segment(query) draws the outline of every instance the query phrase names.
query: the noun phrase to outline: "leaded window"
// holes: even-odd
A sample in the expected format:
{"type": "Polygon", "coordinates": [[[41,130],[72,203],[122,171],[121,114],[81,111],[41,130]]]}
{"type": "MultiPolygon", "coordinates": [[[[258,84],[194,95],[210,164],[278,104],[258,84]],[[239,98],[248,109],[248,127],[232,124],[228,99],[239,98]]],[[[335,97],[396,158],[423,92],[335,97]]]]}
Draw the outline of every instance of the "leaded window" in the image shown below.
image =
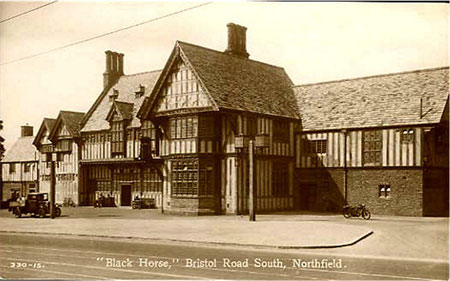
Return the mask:
{"type": "Polygon", "coordinates": [[[364,143],[363,148],[363,157],[364,165],[369,166],[380,166],[382,161],[382,135],[381,130],[373,130],[369,131],[364,131],[363,140],[364,143]]]}
{"type": "Polygon", "coordinates": [[[391,188],[389,184],[383,184],[379,185],[379,197],[382,198],[386,198],[390,197],[391,188]]]}
{"type": "Polygon", "coordinates": [[[172,195],[177,196],[198,196],[198,190],[197,186],[198,182],[198,160],[178,160],[172,162],[172,195]]]}
{"type": "Polygon", "coordinates": [[[318,154],[323,154],[327,153],[327,141],[326,139],[318,140],[309,140],[305,138],[306,139],[302,139],[302,143],[303,145],[302,149],[303,153],[307,154],[311,153],[318,154]]]}
{"type": "Polygon", "coordinates": [[[122,155],[125,153],[124,144],[124,126],[123,121],[119,120],[113,120],[111,123],[111,152],[113,156],[116,155],[122,155]]]}
{"type": "Polygon", "coordinates": [[[177,139],[192,138],[197,137],[198,120],[196,116],[191,116],[187,117],[182,117],[174,118],[170,119],[169,123],[170,133],[171,139],[177,139]]]}
{"type": "Polygon", "coordinates": [[[401,142],[404,143],[412,143],[414,140],[414,129],[404,129],[402,130],[401,131],[401,142]]]}

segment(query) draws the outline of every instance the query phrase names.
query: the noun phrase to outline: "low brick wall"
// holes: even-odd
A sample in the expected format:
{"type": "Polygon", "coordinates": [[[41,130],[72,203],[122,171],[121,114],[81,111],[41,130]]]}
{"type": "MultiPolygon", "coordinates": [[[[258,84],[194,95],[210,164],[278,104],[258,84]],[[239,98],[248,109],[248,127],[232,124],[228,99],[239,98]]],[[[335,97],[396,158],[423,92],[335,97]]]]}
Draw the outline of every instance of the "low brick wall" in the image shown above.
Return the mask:
{"type": "Polygon", "coordinates": [[[215,202],[213,198],[182,198],[172,197],[171,200],[170,206],[165,212],[169,214],[188,215],[196,216],[199,215],[212,215],[216,214],[215,202]]]}
{"type": "Polygon", "coordinates": [[[373,214],[389,215],[422,216],[423,188],[422,183],[423,173],[422,169],[394,169],[385,168],[383,169],[353,169],[348,171],[348,201],[350,205],[355,205],[363,202],[373,214]],[[389,184],[391,189],[388,197],[379,196],[379,184],[389,184]]]}
{"type": "MultiPolygon", "coordinates": [[[[423,216],[423,170],[419,168],[349,168],[347,172],[347,200],[350,205],[365,204],[373,214],[388,215],[423,216]],[[388,197],[379,197],[379,187],[382,183],[390,185],[391,190],[388,197]]],[[[310,206],[313,206],[315,211],[335,210],[342,207],[345,198],[344,177],[345,173],[343,168],[332,168],[330,169],[319,168],[315,169],[296,169],[296,178],[295,187],[296,201],[301,201],[302,193],[302,185],[306,185],[310,184],[315,185],[317,190],[314,201],[310,206]],[[325,200],[329,206],[323,206],[325,200]]],[[[302,205],[296,204],[296,209],[302,209],[302,205]]]]}

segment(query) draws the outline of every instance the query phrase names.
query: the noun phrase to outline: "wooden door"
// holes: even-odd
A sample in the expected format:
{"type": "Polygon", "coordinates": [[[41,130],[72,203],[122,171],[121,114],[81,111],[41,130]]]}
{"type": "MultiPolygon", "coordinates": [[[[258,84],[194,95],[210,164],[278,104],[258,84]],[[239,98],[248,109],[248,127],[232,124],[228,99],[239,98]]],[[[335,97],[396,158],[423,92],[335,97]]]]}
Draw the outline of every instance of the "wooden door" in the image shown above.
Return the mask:
{"type": "Polygon", "coordinates": [[[122,185],[121,190],[121,206],[131,206],[131,186],[129,185],[122,185]]]}

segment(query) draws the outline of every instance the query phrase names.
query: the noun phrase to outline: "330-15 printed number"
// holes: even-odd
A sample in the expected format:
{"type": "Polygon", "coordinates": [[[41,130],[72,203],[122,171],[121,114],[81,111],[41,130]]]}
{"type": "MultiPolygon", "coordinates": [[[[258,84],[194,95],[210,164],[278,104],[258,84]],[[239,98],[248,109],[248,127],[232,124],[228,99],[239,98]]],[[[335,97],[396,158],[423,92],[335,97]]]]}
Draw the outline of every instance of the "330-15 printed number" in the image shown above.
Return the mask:
{"type": "Polygon", "coordinates": [[[11,262],[9,267],[12,268],[35,268],[37,269],[45,267],[39,262],[30,263],[20,262],[11,262]]]}

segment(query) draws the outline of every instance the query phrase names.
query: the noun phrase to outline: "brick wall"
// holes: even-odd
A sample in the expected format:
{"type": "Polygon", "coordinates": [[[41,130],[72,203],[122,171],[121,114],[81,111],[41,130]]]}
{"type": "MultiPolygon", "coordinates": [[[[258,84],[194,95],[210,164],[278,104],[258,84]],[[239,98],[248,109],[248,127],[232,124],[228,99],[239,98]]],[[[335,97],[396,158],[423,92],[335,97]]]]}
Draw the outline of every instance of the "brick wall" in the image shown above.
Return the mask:
{"type": "Polygon", "coordinates": [[[189,215],[213,215],[216,213],[215,202],[213,198],[182,198],[172,197],[169,209],[165,210],[170,214],[189,215]]]}
{"type": "MultiPolygon", "coordinates": [[[[365,204],[373,214],[387,215],[422,216],[423,195],[422,191],[423,173],[422,169],[404,169],[370,168],[358,169],[349,169],[347,173],[347,200],[350,205],[365,204]],[[387,198],[379,196],[379,184],[388,184],[391,190],[387,198]]],[[[295,193],[296,199],[296,209],[306,209],[300,205],[302,194],[302,185],[313,184],[317,186],[314,202],[308,206],[317,211],[321,211],[325,210],[323,197],[325,197],[329,205],[327,209],[330,211],[340,211],[344,203],[345,192],[344,187],[344,169],[320,169],[296,169],[295,193]]]]}
{"type": "Polygon", "coordinates": [[[363,202],[373,214],[389,215],[422,216],[422,203],[423,199],[422,188],[422,179],[423,171],[420,169],[388,169],[353,169],[348,171],[348,201],[350,205],[355,205],[363,202]],[[388,197],[379,197],[379,184],[389,184],[391,190],[388,197]]]}

